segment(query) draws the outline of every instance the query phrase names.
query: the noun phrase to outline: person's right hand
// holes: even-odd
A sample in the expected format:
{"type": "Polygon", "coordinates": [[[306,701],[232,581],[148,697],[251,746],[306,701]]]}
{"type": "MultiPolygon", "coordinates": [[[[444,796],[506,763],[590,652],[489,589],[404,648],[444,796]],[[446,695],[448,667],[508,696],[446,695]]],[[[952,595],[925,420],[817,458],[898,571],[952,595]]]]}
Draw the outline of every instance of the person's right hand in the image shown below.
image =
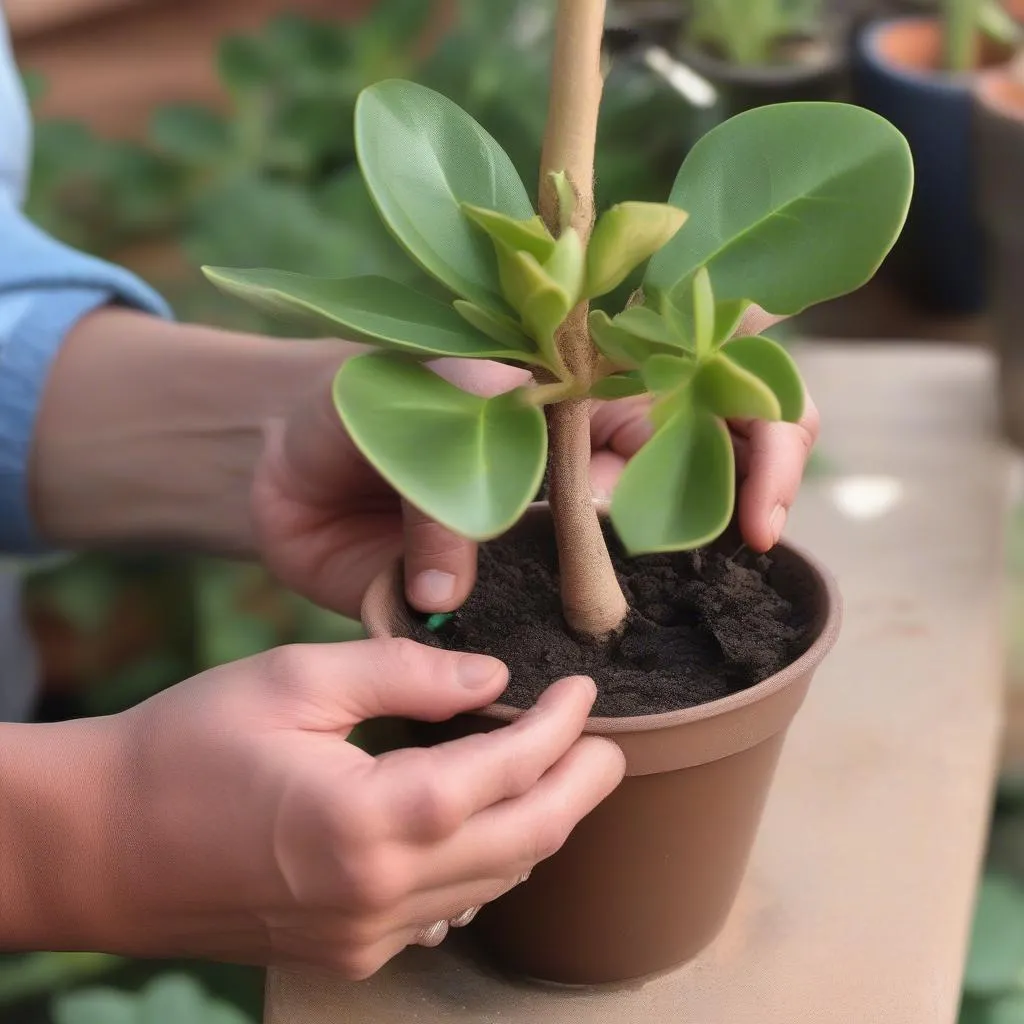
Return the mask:
{"type": "Polygon", "coordinates": [[[94,932],[46,948],[87,948],[147,957],[186,956],[237,962],[327,967],[350,979],[366,978],[435,924],[499,897],[538,862],[556,852],[577,822],[616,787],[625,772],[622,754],[610,740],[580,736],[596,692],[590,679],[572,678],[557,683],[515,724],[428,749],[407,749],[372,758],[345,739],[358,723],[390,715],[438,722],[493,701],[506,685],[507,671],[496,659],[446,652],[399,639],[334,645],[285,647],[204,673],[97,727],[98,736],[116,737],[116,768],[103,779],[80,779],[81,787],[107,786],[104,819],[91,831],[109,844],[95,858],[83,854],[76,863],[97,862],[101,878],[89,880],[94,909],[86,916],[94,932]]]}

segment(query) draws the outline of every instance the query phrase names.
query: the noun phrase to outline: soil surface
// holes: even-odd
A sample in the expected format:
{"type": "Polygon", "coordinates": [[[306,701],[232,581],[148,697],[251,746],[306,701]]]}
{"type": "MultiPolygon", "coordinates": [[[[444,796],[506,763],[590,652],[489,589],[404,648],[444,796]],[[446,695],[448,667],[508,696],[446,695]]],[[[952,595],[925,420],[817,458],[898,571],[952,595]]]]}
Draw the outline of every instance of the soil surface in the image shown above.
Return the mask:
{"type": "Polygon", "coordinates": [[[498,657],[509,666],[511,679],[502,701],[518,708],[530,707],[545,688],[564,675],[591,675],[600,690],[593,715],[612,717],[663,713],[712,701],[753,686],[792,662],[810,646],[815,628],[809,582],[768,556],[757,556],[745,549],[626,558],[612,536],[608,537],[620,582],[631,609],[623,636],[602,648],[568,636],[560,608],[556,553],[552,538],[518,537],[500,539],[480,548],[478,585],[464,606],[434,634],[421,626],[415,639],[438,646],[498,657]]]}

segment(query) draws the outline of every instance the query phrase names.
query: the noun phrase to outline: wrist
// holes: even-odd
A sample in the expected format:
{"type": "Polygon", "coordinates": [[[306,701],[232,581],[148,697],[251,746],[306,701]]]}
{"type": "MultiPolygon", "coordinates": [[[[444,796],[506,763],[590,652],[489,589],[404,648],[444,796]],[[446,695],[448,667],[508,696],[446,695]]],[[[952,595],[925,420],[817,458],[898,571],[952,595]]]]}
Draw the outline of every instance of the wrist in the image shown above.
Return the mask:
{"type": "Polygon", "coordinates": [[[105,309],[83,319],[67,337],[47,384],[36,431],[31,474],[35,513],[42,534],[53,544],[70,547],[129,545],[184,547],[240,557],[255,553],[249,510],[252,473],[263,444],[265,422],[284,415],[333,372],[355,347],[334,341],[285,341],[165,322],[127,310],[105,309]]]}
{"type": "Polygon", "coordinates": [[[130,849],[130,842],[120,829],[115,808],[122,803],[128,776],[119,719],[111,718],[45,725],[0,725],[0,951],[117,951],[118,853],[130,849]]]}

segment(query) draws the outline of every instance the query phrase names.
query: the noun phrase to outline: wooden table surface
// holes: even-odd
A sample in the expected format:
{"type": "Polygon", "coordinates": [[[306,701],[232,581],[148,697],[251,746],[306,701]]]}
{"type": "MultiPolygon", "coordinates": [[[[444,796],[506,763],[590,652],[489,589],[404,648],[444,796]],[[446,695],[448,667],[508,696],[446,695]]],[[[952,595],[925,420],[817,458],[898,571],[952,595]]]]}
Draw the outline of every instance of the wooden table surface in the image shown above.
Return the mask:
{"type": "Polygon", "coordinates": [[[482,974],[449,949],[408,951],[369,982],[354,985],[312,975],[273,972],[268,983],[268,1024],[712,1024],[952,1024],[956,1016],[967,937],[986,832],[1002,716],[1003,650],[1000,624],[1004,518],[1010,487],[1009,459],[994,440],[992,364],[979,352],[954,348],[861,344],[813,346],[799,356],[826,423],[820,446],[830,472],[806,484],[788,534],[819,554],[838,576],[847,609],[843,634],[791,731],[748,874],[731,918],[717,942],[691,965],[642,984],[619,989],[559,990],[517,985],[482,974]]]}

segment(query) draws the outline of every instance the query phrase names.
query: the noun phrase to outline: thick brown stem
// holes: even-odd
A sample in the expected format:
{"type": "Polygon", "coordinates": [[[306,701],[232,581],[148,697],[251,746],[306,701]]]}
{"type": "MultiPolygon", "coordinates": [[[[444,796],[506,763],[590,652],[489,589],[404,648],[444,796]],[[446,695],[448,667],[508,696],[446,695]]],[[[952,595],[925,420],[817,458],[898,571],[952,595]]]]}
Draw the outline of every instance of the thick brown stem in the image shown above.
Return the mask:
{"type": "MultiPolygon", "coordinates": [[[[551,446],[549,491],[559,556],[562,604],[566,621],[575,632],[599,640],[618,629],[629,608],[620,588],[593,503],[589,475],[591,446],[589,400],[574,400],[548,407],[551,446]]],[[[593,181],[597,124],[602,90],[600,59],[605,9],[605,0],[559,0],[549,111],[542,158],[539,208],[547,226],[556,234],[560,229],[559,200],[549,174],[564,171],[577,195],[571,226],[587,241],[594,216],[593,181]]],[[[575,379],[586,386],[592,381],[598,355],[589,337],[586,302],[575,309],[560,329],[557,341],[562,358],[575,379]]]]}

